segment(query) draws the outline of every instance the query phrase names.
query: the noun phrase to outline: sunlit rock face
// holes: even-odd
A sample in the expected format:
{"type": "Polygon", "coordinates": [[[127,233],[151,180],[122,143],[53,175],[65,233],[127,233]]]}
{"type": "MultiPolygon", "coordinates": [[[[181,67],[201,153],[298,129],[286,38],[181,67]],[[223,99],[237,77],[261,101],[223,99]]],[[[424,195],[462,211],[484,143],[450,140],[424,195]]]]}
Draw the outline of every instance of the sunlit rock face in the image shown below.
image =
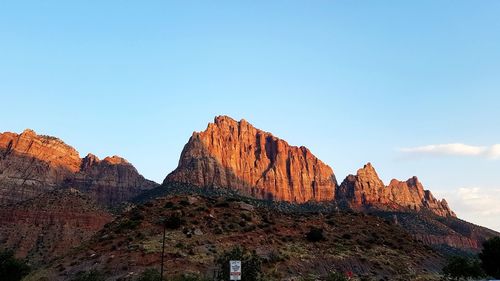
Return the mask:
{"type": "Polygon", "coordinates": [[[334,199],[336,180],[332,169],[317,158],[306,148],[293,146],[267,132],[257,129],[244,120],[236,121],[226,116],[215,117],[214,123],[210,123],[205,131],[194,133],[184,148],[181,155],[178,168],[165,178],[165,183],[172,182],[188,183],[199,187],[216,186],[236,189],[246,194],[259,198],[295,202],[318,201],[326,201],[334,199]]]}
{"type": "Polygon", "coordinates": [[[59,139],[51,136],[38,135],[33,131],[28,129],[20,134],[7,132],[0,134],[0,204],[6,204],[26,200],[42,193],[63,187],[72,187],[87,192],[100,203],[107,205],[119,203],[136,195],[142,191],[158,185],[143,178],[131,164],[122,158],[115,156],[106,158],[102,161],[90,154],[82,160],[76,150],[59,139]]]}
{"type": "Polygon", "coordinates": [[[424,209],[440,216],[449,216],[456,217],[455,213],[451,210],[445,200],[437,200],[430,191],[424,189],[417,177],[413,177],[405,181],[400,181],[393,179],[387,187],[383,184],[371,163],[369,163],[362,168],[358,170],[356,175],[349,175],[342,183],[337,191],[337,199],[346,201],[352,206],[356,208],[371,207],[385,209],[403,210],[404,209],[419,211],[424,209]]]}

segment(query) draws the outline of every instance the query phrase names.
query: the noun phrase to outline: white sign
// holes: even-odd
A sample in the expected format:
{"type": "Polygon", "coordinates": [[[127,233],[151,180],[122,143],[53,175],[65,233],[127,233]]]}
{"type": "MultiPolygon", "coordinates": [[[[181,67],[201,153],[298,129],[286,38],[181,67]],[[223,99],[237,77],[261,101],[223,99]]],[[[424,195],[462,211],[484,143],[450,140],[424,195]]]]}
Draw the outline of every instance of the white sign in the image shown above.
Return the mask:
{"type": "Polygon", "coordinates": [[[241,280],[241,261],[230,261],[230,280],[241,280]]]}

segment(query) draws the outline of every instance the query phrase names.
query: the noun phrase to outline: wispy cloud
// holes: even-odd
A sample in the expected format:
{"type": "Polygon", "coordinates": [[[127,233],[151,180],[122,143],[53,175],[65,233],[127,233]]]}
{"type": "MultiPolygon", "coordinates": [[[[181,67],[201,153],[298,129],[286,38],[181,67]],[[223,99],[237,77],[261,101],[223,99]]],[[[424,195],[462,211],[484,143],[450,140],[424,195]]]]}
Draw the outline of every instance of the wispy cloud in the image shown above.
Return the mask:
{"type": "Polygon", "coordinates": [[[437,191],[434,192],[437,196],[446,198],[451,208],[457,213],[458,217],[477,224],[491,228],[495,230],[500,231],[500,205],[500,188],[468,187],[464,187],[452,192],[450,191],[441,192],[437,191]]]}
{"type": "Polygon", "coordinates": [[[436,144],[414,147],[404,148],[400,148],[399,151],[410,155],[421,156],[468,156],[483,157],[493,159],[500,159],[500,144],[496,144],[489,146],[479,146],[469,145],[461,143],[451,143],[447,144],[436,144]]]}

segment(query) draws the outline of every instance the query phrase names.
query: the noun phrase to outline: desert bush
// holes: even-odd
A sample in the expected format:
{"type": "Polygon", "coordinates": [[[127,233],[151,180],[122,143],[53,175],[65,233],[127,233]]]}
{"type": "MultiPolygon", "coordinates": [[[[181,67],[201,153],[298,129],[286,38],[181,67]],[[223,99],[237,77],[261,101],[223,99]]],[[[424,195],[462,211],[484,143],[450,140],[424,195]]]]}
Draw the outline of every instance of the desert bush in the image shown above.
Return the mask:
{"type": "Polygon", "coordinates": [[[157,281],[162,280],[164,279],[160,277],[160,273],[157,269],[149,268],[151,269],[147,269],[139,275],[139,277],[134,280],[136,281],[157,281]]]}
{"type": "Polygon", "coordinates": [[[21,260],[15,258],[12,251],[2,251],[0,254],[0,279],[6,281],[16,281],[20,280],[30,272],[29,266],[21,260]]]}
{"type": "Polygon", "coordinates": [[[325,240],[323,233],[323,229],[312,227],[308,233],[306,235],[307,240],[311,242],[316,242],[320,241],[325,240]]]}
{"type": "Polygon", "coordinates": [[[174,203],[170,201],[169,201],[165,203],[164,208],[165,208],[169,209],[174,207],[174,203]]]}
{"type": "Polygon", "coordinates": [[[450,258],[450,259],[443,269],[443,272],[445,280],[467,280],[470,278],[478,278],[483,276],[484,274],[481,268],[479,261],[475,259],[470,259],[465,257],[457,256],[450,258]]]}
{"type": "Polygon", "coordinates": [[[262,275],[261,264],[261,260],[254,252],[250,253],[248,250],[238,247],[236,247],[231,250],[222,253],[216,260],[218,271],[218,275],[216,280],[221,281],[225,281],[230,279],[230,273],[229,264],[231,260],[240,260],[242,268],[242,274],[241,279],[247,281],[254,281],[261,280],[262,275]]]}
{"type": "Polygon", "coordinates": [[[130,220],[137,221],[142,221],[144,219],[144,215],[142,213],[138,208],[134,208],[130,213],[130,220]]]}
{"type": "Polygon", "coordinates": [[[343,274],[338,272],[330,272],[326,278],[326,281],[346,281],[350,280],[343,274]]]}
{"type": "Polygon", "coordinates": [[[105,281],[105,278],[103,274],[98,271],[94,270],[90,270],[92,271],[84,272],[80,272],[71,280],[74,281],[105,281]]]}
{"type": "Polygon", "coordinates": [[[343,233],[342,238],[348,240],[352,239],[352,235],[347,233],[345,234],[344,235],[343,233]]]}
{"type": "Polygon", "coordinates": [[[169,229],[174,230],[179,228],[183,225],[183,221],[180,216],[181,215],[176,214],[172,214],[164,221],[165,225],[166,228],[169,229]]]}
{"type": "Polygon", "coordinates": [[[223,201],[224,202],[217,202],[215,205],[215,207],[220,208],[229,208],[230,206],[231,205],[227,202],[223,201]]]}
{"type": "Polygon", "coordinates": [[[179,203],[180,205],[185,207],[190,205],[190,204],[187,200],[183,199],[184,200],[180,200],[179,203]]]}
{"type": "Polygon", "coordinates": [[[250,215],[246,213],[241,213],[240,216],[241,218],[248,222],[252,221],[252,219],[251,215],[250,215]]]}
{"type": "Polygon", "coordinates": [[[171,281],[209,281],[209,279],[205,278],[202,277],[197,275],[191,274],[183,274],[185,275],[176,276],[168,280],[171,281]]]}
{"type": "Polygon", "coordinates": [[[129,220],[128,218],[127,220],[120,222],[120,223],[117,228],[116,232],[118,232],[118,233],[124,230],[133,229],[135,229],[140,225],[141,221],[129,220]]]}
{"type": "Polygon", "coordinates": [[[483,249],[479,256],[482,263],[482,267],[487,274],[493,276],[491,277],[500,278],[500,237],[495,237],[488,240],[483,243],[483,249]]]}

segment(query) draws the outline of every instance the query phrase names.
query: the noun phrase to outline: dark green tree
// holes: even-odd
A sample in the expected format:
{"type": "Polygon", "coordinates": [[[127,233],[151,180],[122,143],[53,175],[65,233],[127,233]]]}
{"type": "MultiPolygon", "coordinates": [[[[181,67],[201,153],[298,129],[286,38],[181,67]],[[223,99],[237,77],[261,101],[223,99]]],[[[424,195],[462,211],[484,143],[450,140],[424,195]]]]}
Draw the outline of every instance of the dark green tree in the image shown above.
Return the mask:
{"type": "Polygon", "coordinates": [[[323,229],[312,227],[308,233],[306,235],[307,240],[311,242],[317,242],[325,240],[323,233],[323,229]]]}
{"type": "Polygon", "coordinates": [[[459,256],[455,256],[450,259],[447,264],[443,269],[443,273],[448,280],[467,280],[470,278],[479,278],[484,276],[479,260],[475,259],[471,259],[459,256]]]}
{"type": "Polygon", "coordinates": [[[488,240],[483,243],[483,249],[479,256],[482,263],[482,267],[486,273],[491,276],[496,278],[500,278],[500,237],[495,237],[488,240]]]}
{"type": "Polygon", "coordinates": [[[30,268],[27,264],[20,260],[15,258],[12,251],[2,251],[0,254],[0,279],[4,281],[16,281],[20,280],[30,272],[30,268]]]}
{"type": "Polygon", "coordinates": [[[235,247],[230,251],[225,252],[217,258],[216,262],[217,264],[219,274],[217,280],[224,281],[230,280],[230,273],[229,264],[231,260],[240,260],[241,264],[242,274],[241,279],[247,281],[256,281],[261,280],[262,275],[261,266],[261,259],[253,252],[251,253],[247,250],[239,247],[235,247]]]}

